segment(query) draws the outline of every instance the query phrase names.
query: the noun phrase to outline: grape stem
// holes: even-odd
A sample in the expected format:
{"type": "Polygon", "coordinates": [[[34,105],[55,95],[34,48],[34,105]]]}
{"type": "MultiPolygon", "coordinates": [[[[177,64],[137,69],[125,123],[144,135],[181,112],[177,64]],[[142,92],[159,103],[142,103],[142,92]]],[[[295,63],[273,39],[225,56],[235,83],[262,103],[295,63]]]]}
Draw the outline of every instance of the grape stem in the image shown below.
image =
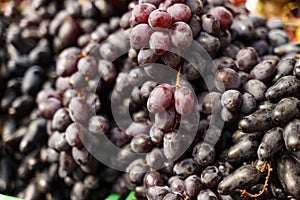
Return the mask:
{"type": "Polygon", "coordinates": [[[240,190],[241,196],[244,197],[248,197],[253,198],[255,199],[263,194],[267,189],[268,183],[270,176],[271,170],[272,172],[271,164],[267,162],[262,165],[263,166],[259,166],[258,165],[257,170],[262,173],[266,171],[267,168],[268,171],[267,176],[266,176],[264,185],[262,190],[260,191],[256,194],[252,194],[248,192],[244,189],[245,190],[240,190]]]}
{"type": "Polygon", "coordinates": [[[180,82],[181,69],[182,69],[183,62],[181,62],[181,63],[178,70],[176,78],[176,82],[175,85],[171,86],[174,87],[176,89],[180,88],[181,87],[180,82]]]}

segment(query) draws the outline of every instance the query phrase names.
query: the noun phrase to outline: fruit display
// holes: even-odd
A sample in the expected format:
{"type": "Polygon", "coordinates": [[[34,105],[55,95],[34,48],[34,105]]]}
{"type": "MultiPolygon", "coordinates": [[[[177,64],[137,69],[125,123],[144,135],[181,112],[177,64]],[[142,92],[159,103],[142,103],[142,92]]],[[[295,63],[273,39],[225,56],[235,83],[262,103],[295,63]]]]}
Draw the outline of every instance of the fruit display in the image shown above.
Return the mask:
{"type": "Polygon", "coordinates": [[[0,193],[28,200],[69,200],[118,199],[181,200],[300,199],[300,47],[298,43],[290,42],[288,34],[284,31],[285,25],[279,18],[266,19],[248,11],[244,2],[234,3],[229,0],[63,0],[25,0],[21,1],[4,1],[0,3],[0,56],[1,60],[0,85],[1,116],[0,121],[0,193]]]}

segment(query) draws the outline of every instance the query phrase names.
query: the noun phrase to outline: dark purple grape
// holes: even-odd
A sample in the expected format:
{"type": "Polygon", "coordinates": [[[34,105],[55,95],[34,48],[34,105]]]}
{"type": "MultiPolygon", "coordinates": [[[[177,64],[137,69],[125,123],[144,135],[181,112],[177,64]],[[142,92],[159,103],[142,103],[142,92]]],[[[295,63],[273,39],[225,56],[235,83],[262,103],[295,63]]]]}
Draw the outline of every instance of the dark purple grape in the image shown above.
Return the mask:
{"type": "Polygon", "coordinates": [[[196,38],[197,40],[200,44],[209,54],[213,56],[217,53],[220,48],[221,44],[219,38],[211,35],[205,32],[200,32],[199,36],[196,38]]]}
{"type": "Polygon", "coordinates": [[[270,108],[264,108],[266,109],[261,109],[257,110],[251,114],[243,118],[239,123],[239,128],[248,133],[250,133],[260,131],[266,131],[273,127],[274,125],[274,124],[271,117],[272,111],[272,109],[270,108]]]}
{"type": "Polygon", "coordinates": [[[149,188],[148,188],[146,193],[147,197],[148,200],[163,200],[164,196],[165,196],[170,192],[170,188],[169,188],[166,186],[153,186],[149,188]]]}
{"type": "Polygon", "coordinates": [[[55,82],[55,86],[56,90],[60,92],[60,93],[64,93],[66,90],[71,89],[70,77],[58,77],[55,82]]]}
{"type": "Polygon", "coordinates": [[[172,102],[173,100],[174,90],[170,85],[166,84],[161,84],[153,89],[150,94],[147,103],[147,107],[149,111],[153,113],[157,113],[162,111],[166,109],[172,102]]]}
{"type": "Polygon", "coordinates": [[[149,46],[148,42],[149,44],[150,37],[153,31],[152,31],[151,27],[147,24],[140,24],[132,28],[129,36],[130,42],[130,46],[135,49],[147,48],[149,46]]]}
{"type": "Polygon", "coordinates": [[[95,58],[91,56],[87,55],[87,56],[80,58],[77,65],[78,69],[78,71],[82,74],[86,76],[90,76],[92,77],[96,75],[97,73],[97,62],[95,58]]]}
{"type": "Polygon", "coordinates": [[[88,164],[88,163],[91,158],[90,158],[91,156],[88,151],[84,146],[80,146],[82,147],[72,147],[72,156],[76,163],[80,165],[84,165],[88,164]]]}
{"type": "Polygon", "coordinates": [[[142,120],[144,121],[135,122],[131,122],[131,123],[127,128],[125,131],[126,134],[133,137],[138,135],[143,134],[148,135],[149,131],[151,127],[151,125],[150,121],[146,120],[142,120]]]}
{"type": "Polygon", "coordinates": [[[233,21],[233,23],[231,27],[232,30],[239,39],[248,40],[250,40],[252,37],[254,32],[254,28],[253,24],[251,20],[247,15],[243,14],[236,16],[233,21]]]}
{"type": "Polygon", "coordinates": [[[85,131],[86,131],[82,125],[76,122],[71,124],[67,127],[65,134],[66,134],[66,140],[69,145],[73,147],[78,147],[82,146],[82,142],[80,138],[80,137],[84,137],[85,131]]]}
{"type": "Polygon", "coordinates": [[[232,58],[223,56],[224,57],[220,57],[213,60],[214,62],[214,63],[218,69],[226,68],[237,69],[236,63],[235,62],[232,58]]]}
{"type": "Polygon", "coordinates": [[[203,186],[200,178],[196,175],[192,175],[188,177],[185,180],[185,190],[186,194],[192,198],[196,198],[203,186]]]}
{"type": "Polygon", "coordinates": [[[176,114],[175,109],[173,105],[171,105],[165,110],[155,114],[155,126],[160,129],[166,132],[171,131],[173,128],[175,124],[176,120],[176,114]]]}
{"type": "Polygon", "coordinates": [[[282,128],[278,127],[276,127],[271,129],[265,133],[261,142],[257,150],[257,154],[259,159],[261,160],[265,160],[269,159],[277,153],[283,146],[282,144],[283,140],[283,132],[282,128]]]}
{"type": "Polygon", "coordinates": [[[88,119],[89,115],[89,110],[88,106],[84,100],[85,99],[83,99],[79,97],[73,97],[70,102],[69,105],[69,112],[70,116],[73,121],[81,123],[85,123],[88,119]]]}
{"type": "Polygon", "coordinates": [[[176,132],[171,132],[164,135],[163,144],[163,149],[165,157],[169,160],[179,157],[183,152],[182,151],[184,147],[180,146],[180,143],[181,145],[183,139],[181,134],[176,132]]]}
{"type": "Polygon", "coordinates": [[[270,62],[266,61],[263,61],[259,63],[251,70],[250,75],[251,78],[263,81],[265,81],[269,80],[271,76],[275,73],[276,69],[276,65],[274,65],[270,62]]]}
{"type": "Polygon", "coordinates": [[[209,189],[205,189],[207,190],[202,190],[200,191],[198,196],[197,199],[198,200],[218,200],[218,198],[214,192],[209,189]]]}
{"type": "Polygon", "coordinates": [[[64,76],[69,76],[76,71],[77,68],[78,56],[80,54],[80,50],[76,48],[68,48],[61,52],[58,58],[56,65],[56,73],[61,76],[66,77],[64,76]]]}
{"type": "Polygon", "coordinates": [[[220,112],[222,108],[221,100],[222,94],[218,92],[210,92],[204,97],[201,110],[204,114],[209,115],[211,114],[220,112]]]}
{"type": "Polygon", "coordinates": [[[71,200],[80,199],[86,199],[88,197],[89,193],[89,191],[82,182],[76,182],[73,186],[70,194],[71,200]]]}
{"type": "Polygon", "coordinates": [[[163,186],[163,181],[162,177],[160,173],[156,171],[153,171],[146,173],[144,177],[144,184],[146,188],[148,188],[152,186],[163,186]]]}
{"type": "Polygon", "coordinates": [[[243,85],[243,87],[244,91],[250,93],[257,101],[261,101],[264,100],[265,91],[267,90],[267,86],[262,82],[260,80],[252,79],[248,81],[243,85]]]}
{"type": "Polygon", "coordinates": [[[194,14],[199,15],[203,9],[203,5],[204,3],[200,0],[186,0],[185,3],[187,5],[188,5],[193,15],[194,14]]]}
{"type": "Polygon", "coordinates": [[[131,141],[130,145],[133,152],[140,153],[146,153],[150,151],[152,149],[153,145],[151,140],[150,137],[144,134],[139,134],[141,135],[134,136],[131,141]]]}
{"type": "Polygon", "coordinates": [[[169,193],[165,196],[164,196],[163,200],[182,200],[185,198],[183,196],[177,193],[169,193]]]}
{"type": "Polygon", "coordinates": [[[190,19],[188,23],[188,24],[190,27],[192,31],[193,35],[193,37],[197,36],[200,33],[201,29],[201,20],[197,15],[193,15],[190,19]]]}
{"type": "Polygon", "coordinates": [[[159,56],[155,55],[154,51],[152,49],[148,49],[142,48],[139,52],[137,58],[139,65],[145,65],[149,64],[154,63],[157,61],[158,57],[159,56]]]}
{"type": "Polygon", "coordinates": [[[93,116],[89,119],[88,128],[89,131],[95,134],[99,134],[100,135],[104,134],[108,132],[110,126],[109,125],[108,119],[103,116],[99,115],[95,115],[97,116],[93,116]]]}
{"type": "Polygon", "coordinates": [[[210,14],[206,14],[202,15],[202,29],[206,32],[210,34],[216,35],[219,34],[220,28],[220,23],[218,19],[214,16],[210,14]]]}
{"type": "Polygon", "coordinates": [[[300,85],[300,80],[298,79],[294,76],[285,76],[281,78],[273,85],[274,86],[269,87],[265,93],[265,97],[270,101],[273,102],[277,102],[281,99],[287,97],[299,97],[300,85]]]}
{"type": "Polygon", "coordinates": [[[261,173],[257,170],[255,166],[249,165],[243,165],[243,166],[237,169],[231,174],[223,179],[219,184],[218,187],[218,191],[220,194],[227,195],[232,194],[236,192],[237,191],[234,190],[243,188],[248,187],[257,183],[261,177],[262,173],[261,173]]]}
{"type": "Polygon", "coordinates": [[[44,81],[44,71],[41,67],[37,66],[32,66],[25,72],[22,84],[22,92],[26,94],[28,94],[32,96],[35,96],[41,88],[42,84],[44,81]]]}
{"type": "Polygon", "coordinates": [[[70,118],[68,109],[64,108],[60,108],[62,109],[57,110],[53,117],[52,122],[52,128],[61,132],[65,131],[65,130],[70,123],[71,123],[71,119],[70,118]]]}
{"type": "Polygon", "coordinates": [[[178,176],[173,176],[168,179],[168,184],[172,192],[180,193],[181,194],[183,193],[185,188],[184,187],[184,181],[178,176]]]}
{"type": "Polygon", "coordinates": [[[300,194],[299,183],[300,185],[300,176],[299,178],[300,171],[298,166],[300,162],[298,162],[290,156],[286,154],[277,159],[277,175],[285,191],[286,192],[290,195],[295,196],[293,197],[298,198],[300,194]]]}
{"type": "Polygon", "coordinates": [[[174,96],[175,104],[175,108],[177,112],[181,115],[188,115],[193,111],[194,105],[194,95],[192,91],[188,88],[183,86],[175,90],[174,96]]]}
{"type": "Polygon", "coordinates": [[[242,49],[241,49],[236,56],[237,64],[237,68],[240,70],[247,72],[249,72],[254,66],[258,61],[258,55],[255,49],[251,47],[247,47],[242,49]]]}
{"type": "Polygon", "coordinates": [[[151,152],[147,153],[146,158],[147,165],[150,165],[148,166],[154,169],[159,169],[163,167],[165,162],[167,161],[163,153],[160,149],[156,148],[153,148],[151,152]]]}
{"type": "Polygon", "coordinates": [[[153,125],[149,131],[149,134],[152,142],[158,146],[162,146],[161,145],[163,141],[164,136],[164,132],[155,125],[153,125]]]}
{"type": "Polygon", "coordinates": [[[190,19],[191,15],[191,11],[189,7],[189,6],[186,5],[181,3],[176,3],[172,5],[167,9],[167,12],[171,15],[173,22],[177,22],[179,21],[186,22],[190,19]]]}
{"type": "Polygon", "coordinates": [[[200,142],[194,147],[193,152],[193,156],[195,161],[201,166],[206,166],[210,164],[214,161],[215,155],[215,151],[214,147],[206,143],[200,142]]]}
{"type": "Polygon", "coordinates": [[[210,188],[214,188],[220,182],[222,177],[220,172],[217,167],[213,166],[208,166],[202,171],[201,176],[201,181],[202,183],[210,188]]]}
{"type": "Polygon", "coordinates": [[[185,178],[191,175],[196,174],[199,168],[198,169],[198,164],[191,158],[187,158],[175,164],[173,169],[173,173],[179,176],[180,177],[185,178]]]}
{"type": "Polygon", "coordinates": [[[289,42],[289,38],[287,34],[284,30],[278,29],[273,29],[268,32],[268,38],[270,42],[271,45],[276,47],[277,46],[283,45],[288,43],[289,42]]]}
{"type": "Polygon", "coordinates": [[[249,114],[253,112],[253,110],[254,112],[257,106],[256,100],[250,93],[244,92],[246,93],[242,94],[242,103],[239,110],[243,113],[245,114],[249,114]]]}
{"type": "Polygon", "coordinates": [[[165,10],[159,9],[155,9],[157,10],[152,11],[149,16],[148,21],[149,25],[153,28],[169,28],[172,24],[172,18],[170,14],[165,10]]]}
{"type": "Polygon", "coordinates": [[[117,127],[115,127],[111,129],[109,133],[109,138],[116,146],[121,147],[122,147],[130,141],[130,137],[121,129],[117,127]]]}
{"type": "Polygon", "coordinates": [[[43,102],[41,102],[38,106],[38,110],[40,115],[46,119],[51,119],[54,115],[57,110],[61,107],[61,101],[55,98],[49,98],[43,102]]]}
{"type": "Polygon", "coordinates": [[[233,21],[233,17],[231,13],[224,7],[220,6],[217,6],[212,8],[207,12],[212,15],[218,19],[220,23],[220,27],[222,30],[227,29],[231,26],[233,21]]]}
{"type": "Polygon", "coordinates": [[[100,75],[101,79],[102,79],[108,84],[109,84],[113,83],[116,79],[117,75],[117,71],[116,68],[113,63],[110,62],[106,60],[100,60],[98,63],[98,71],[100,75]]]}
{"type": "Polygon", "coordinates": [[[179,21],[179,22],[174,23],[171,27],[170,38],[174,46],[180,48],[185,48],[191,45],[193,38],[193,33],[189,25],[184,22],[179,21]]]}
{"type": "Polygon", "coordinates": [[[146,23],[148,22],[149,14],[157,8],[153,5],[149,3],[142,3],[135,6],[132,11],[132,20],[139,24],[146,23]]]}
{"type": "Polygon", "coordinates": [[[161,32],[157,31],[153,33],[152,34],[150,38],[149,43],[150,49],[152,49],[156,55],[162,55],[167,51],[169,50],[170,44],[170,38],[168,34],[164,32],[161,32]]]}
{"type": "Polygon", "coordinates": [[[289,122],[285,128],[284,128],[283,132],[283,136],[285,143],[286,148],[290,151],[292,152],[296,152],[300,150],[300,120],[298,119],[294,119],[293,121],[289,122]]]}
{"type": "Polygon", "coordinates": [[[300,102],[297,98],[293,97],[287,97],[289,98],[284,98],[278,102],[278,103],[274,109],[271,116],[273,121],[278,124],[285,124],[294,119],[295,118],[299,118],[300,114],[300,102]]]}
{"type": "Polygon", "coordinates": [[[224,69],[220,69],[215,75],[214,80],[216,87],[219,91],[222,91],[230,89],[237,89],[240,87],[241,81],[239,76],[237,72],[232,69],[228,68],[222,68],[224,69]]]}
{"type": "Polygon", "coordinates": [[[222,95],[221,100],[222,106],[227,108],[230,111],[234,111],[238,109],[241,105],[242,103],[242,97],[241,93],[237,90],[226,90],[222,95]]]}

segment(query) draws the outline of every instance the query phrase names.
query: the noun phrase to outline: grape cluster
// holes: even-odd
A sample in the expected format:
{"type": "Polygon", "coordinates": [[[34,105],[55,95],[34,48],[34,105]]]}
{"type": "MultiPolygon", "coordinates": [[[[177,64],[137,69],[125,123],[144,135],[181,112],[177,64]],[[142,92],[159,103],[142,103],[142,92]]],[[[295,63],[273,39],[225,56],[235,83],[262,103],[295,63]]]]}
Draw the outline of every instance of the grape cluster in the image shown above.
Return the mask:
{"type": "Polygon", "coordinates": [[[0,192],[29,200],[40,199],[52,200],[67,199],[75,200],[94,199],[103,199],[111,193],[119,194],[123,200],[132,190],[137,199],[164,200],[211,199],[221,200],[242,199],[297,199],[300,195],[300,160],[299,122],[300,114],[300,63],[298,59],[299,45],[290,42],[281,20],[276,18],[267,20],[249,12],[244,5],[234,6],[229,0],[141,0],[137,1],[121,0],[82,0],[74,1],[26,0],[19,5],[12,1],[0,2],[0,45],[6,47],[0,49],[1,66],[0,87],[1,112],[0,125],[1,134],[0,145],[0,192]],[[108,140],[118,148],[119,152],[109,152],[108,140]],[[109,166],[103,160],[110,160],[109,166]],[[145,155],[137,158],[132,155],[145,155]]]}

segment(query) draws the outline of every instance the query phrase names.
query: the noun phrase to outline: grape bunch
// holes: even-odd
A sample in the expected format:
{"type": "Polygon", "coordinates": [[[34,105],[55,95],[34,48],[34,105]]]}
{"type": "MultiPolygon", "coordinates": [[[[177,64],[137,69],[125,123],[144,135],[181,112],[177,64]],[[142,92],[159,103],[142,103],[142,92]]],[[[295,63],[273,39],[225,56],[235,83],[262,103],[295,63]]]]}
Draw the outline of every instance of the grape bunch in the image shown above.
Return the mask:
{"type": "Polygon", "coordinates": [[[0,2],[0,45],[6,48],[0,48],[1,67],[0,80],[1,117],[0,122],[0,192],[29,200],[65,200],[104,199],[110,194],[118,194],[122,200],[131,192],[139,199],[162,200],[213,199],[217,200],[248,199],[299,199],[300,169],[299,155],[300,81],[299,44],[289,43],[288,35],[284,31],[284,23],[276,18],[267,20],[248,11],[243,4],[236,6],[228,0],[140,0],[136,1],[122,0],[63,0],[26,0],[19,4],[14,1],[0,2]],[[119,150],[112,153],[109,145],[115,146],[119,150]]]}

